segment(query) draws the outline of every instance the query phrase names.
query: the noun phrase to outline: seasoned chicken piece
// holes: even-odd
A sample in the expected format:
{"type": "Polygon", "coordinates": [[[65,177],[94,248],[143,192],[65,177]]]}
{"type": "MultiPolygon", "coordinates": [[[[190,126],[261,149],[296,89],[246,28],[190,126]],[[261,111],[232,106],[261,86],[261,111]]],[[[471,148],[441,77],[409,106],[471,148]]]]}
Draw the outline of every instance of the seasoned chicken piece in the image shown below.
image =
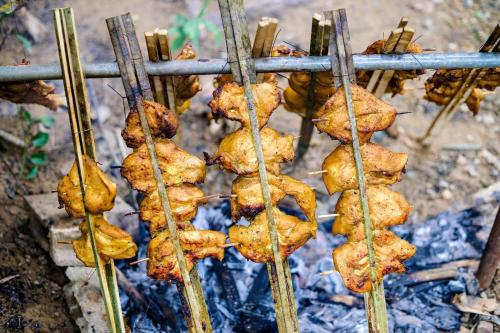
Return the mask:
{"type": "MultiPolygon", "coordinates": [[[[204,197],[204,193],[194,185],[190,184],[183,184],[167,188],[167,194],[173,218],[178,224],[187,221],[189,221],[196,216],[198,205],[206,203],[207,201],[204,197]]],[[[150,232],[153,233],[157,232],[166,228],[167,224],[159,196],[157,190],[149,192],[140,204],[140,219],[149,223],[150,232]]]]}
{"type": "MultiPolygon", "coordinates": [[[[365,179],[367,185],[389,185],[399,181],[401,173],[404,169],[408,158],[406,153],[401,153],[393,152],[373,143],[367,143],[361,146],[361,155],[365,179]]],[[[323,174],[323,180],[330,195],[334,193],[358,188],[357,177],[352,145],[342,144],[337,147],[334,151],[327,156],[322,165],[322,170],[328,171],[323,174]]]]}
{"type": "MultiPolygon", "coordinates": [[[[245,258],[255,262],[269,262],[273,261],[273,255],[269,236],[267,216],[264,210],[251,222],[250,226],[233,226],[229,228],[229,236],[231,243],[237,243],[236,248],[245,258]]],[[[283,260],[290,255],[296,250],[306,243],[309,239],[315,235],[317,230],[317,225],[310,222],[305,222],[293,216],[282,213],[278,208],[273,209],[278,236],[279,246],[279,250],[283,260]]]]}
{"type": "MultiPolygon", "coordinates": [[[[229,119],[239,121],[244,127],[250,127],[250,122],[245,93],[243,87],[233,82],[218,87],[213,94],[213,98],[209,103],[212,113],[216,116],[222,116],[229,119]]],[[[276,82],[266,82],[252,85],[252,90],[259,126],[261,128],[266,125],[271,114],[280,104],[280,93],[276,82]]]]}
{"type": "MultiPolygon", "coordinates": [[[[360,143],[364,143],[368,141],[374,131],[381,131],[391,126],[396,117],[396,109],[392,106],[379,99],[359,86],[351,85],[352,93],[352,97],[357,124],[358,132],[360,143]]],[[[348,143],[352,142],[350,124],[347,111],[344,90],[338,90],[314,115],[315,118],[321,119],[321,121],[316,122],[315,125],[320,132],[325,132],[331,137],[344,143],[348,143]]]]}
{"type": "MultiPolygon", "coordinates": [[[[252,136],[250,128],[242,128],[225,137],[221,142],[217,151],[213,157],[206,159],[209,165],[217,163],[229,171],[241,175],[246,175],[258,172],[258,164],[252,136]]],[[[281,136],[279,132],[269,127],[264,127],[260,132],[262,147],[267,169],[271,173],[276,175],[280,173],[280,163],[289,162],[294,158],[293,135],[285,135],[281,136]]]]}
{"type": "MultiPolygon", "coordinates": [[[[363,293],[370,291],[372,287],[370,276],[367,245],[363,240],[346,243],[340,246],[333,251],[333,260],[336,269],[340,274],[346,287],[354,292],[363,293]]],[[[377,281],[381,281],[384,275],[404,272],[405,268],[402,262],[412,257],[417,249],[414,246],[387,230],[374,230],[373,244],[374,246],[377,281]]]]}
{"type": "MultiPolygon", "coordinates": [[[[136,255],[137,247],[132,238],[128,233],[118,227],[107,222],[103,216],[93,216],[94,228],[94,235],[97,249],[103,261],[107,262],[110,259],[123,259],[130,258],[136,255]]],[[[88,226],[87,222],[85,220],[80,223],[81,237],[72,241],[73,247],[77,258],[81,261],[88,267],[95,267],[95,263],[92,250],[88,226]]]]}
{"type": "Polygon", "coordinates": [[[466,101],[466,104],[469,109],[473,114],[473,115],[477,115],[479,113],[480,109],[480,104],[483,99],[484,99],[484,94],[482,90],[478,88],[474,88],[469,96],[466,101]]]}
{"type": "MultiPolygon", "coordinates": [[[[193,184],[203,181],[206,173],[205,162],[177,146],[171,141],[167,139],[154,139],[155,143],[156,153],[160,169],[166,186],[172,186],[184,183],[189,183],[193,184]]],[[[156,182],[153,176],[153,172],[146,144],[143,144],[135,151],[124,159],[122,166],[121,173],[122,177],[126,178],[132,187],[137,190],[146,193],[150,192],[156,188],[156,182]]]]}
{"type": "MultiPolygon", "coordinates": [[[[184,76],[178,76],[174,77],[174,85],[177,99],[186,100],[191,98],[195,96],[197,92],[201,91],[201,87],[199,77],[196,75],[186,75],[184,76]]],[[[176,60],[191,60],[196,58],[196,53],[190,44],[186,44],[181,50],[175,59],[176,60]]]]}
{"type": "MultiPolygon", "coordinates": [[[[394,95],[404,93],[404,81],[415,79],[426,72],[420,68],[416,70],[399,70],[395,71],[393,76],[389,82],[385,92],[394,95]]],[[[374,71],[358,70],[356,72],[357,84],[362,87],[366,88],[372,76],[373,72],[374,71]]],[[[377,40],[369,46],[362,54],[384,54],[384,48],[385,40],[377,40]]],[[[405,53],[410,54],[415,54],[422,53],[422,49],[419,44],[410,42],[405,53]]]]}
{"type": "MultiPolygon", "coordinates": [[[[401,194],[395,192],[382,184],[377,186],[368,186],[366,190],[370,215],[370,221],[373,229],[382,229],[390,226],[402,224],[405,222],[409,214],[411,207],[401,194]]],[[[333,234],[341,234],[348,235],[355,231],[355,227],[359,225],[363,225],[363,217],[358,190],[344,191],[337,202],[335,211],[339,216],[335,220],[332,230],[333,234]]],[[[362,227],[360,232],[364,232],[362,227]]]]}
{"type": "MultiPolygon", "coordinates": [[[[233,181],[232,192],[237,197],[231,197],[230,201],[233,221],[237,221],[243,216],[248,218],[252,218],[265,209],[265,204],[260,183],[259,176],[254,176],[239,176],[233,181]]],[[[276,205],[287,195],[293,196],[299,206],[304,212],[309,221],[316,223],[315,211],[316,209],[316,200],[314,190],[306,184],[294,178],[284,175],[280,175],[276,176],[268,173],[268,180],[270,189],[272,206],[276,205]]]]}
{"type": "MultiPolygon", "coordinates": [[[[237,196],[229,198],[230,200],[232,219],[235,223],[237,221],[242,217],[252,218],[265,209],[265,205],[260,182],[258,174],[253,176],[240,176],[235,179],[232,184],[232,194],[237,196]]],[[[279,177],[268,173],[268,179],[271,197],[271,201],[273,206],[277,205],[286,195],[285,191],[279,186],[280,181],[279,177]]]]}
{"type": "Polygon", "coordinates": [[[116,184],[111,181],[99,168],[96,162],[85,155],[83,157],[85,196],[83,202],[77,165],[75,162],[67,175],[62,178],[58,185],[58,198],[59,204],[65,208],[68,214],[72,217],[85,217],[85,209],[90,213],[96,214],[111,210],[114,205],[114,201],[116,196],[116,184]]]}
{"type": "MultiPolygon", "coordinates": [[[[148,255],[149,259],[147,267],[147,273],[149,277],[170,282],[183,282],[173,244],[170,238],[170,234],[168,230],[164,230],[151,239],[148,249],[148,255]]],[[[179,231],[178,233],[181,245],[185,254],[187,269],[190,271],[196,263],[196,260],[211,257],[221,260],[224,258],[224,250],[223,246],[226,240],[226,235],[220,232],[208,230],[192,230],[188,231],[179,231]]]]}
{"type": "MultiPolygon", "coordinates": [[[[157,137],[170,138],[175,135],[178,127],[178,119],[176,114],[164,106],[156,102],[144,100],[142,102],[152,136],[157,137]]],[[[133,148],[137,148],[145,142],[143,131],[140,121],[138,110],[131,110],[126,119],[126,126],[122,132],[122,136],[128,147],[133,148]]]]}
{"type": "MultiPolygon", "coordinates": [[[[32,81],[17,83],[0,83],[0,98],[18,104],[36,104],[44,106],[54,111],[56,111],[60,105],[64,105],[65,101],[64,95],[59,95],[54,93],[55,88],[43,81],[39,80],[32,81]]],[[[19,64],[14,66],[22,66],[29,65],[29,61],[24,60],[19,64]]]]}

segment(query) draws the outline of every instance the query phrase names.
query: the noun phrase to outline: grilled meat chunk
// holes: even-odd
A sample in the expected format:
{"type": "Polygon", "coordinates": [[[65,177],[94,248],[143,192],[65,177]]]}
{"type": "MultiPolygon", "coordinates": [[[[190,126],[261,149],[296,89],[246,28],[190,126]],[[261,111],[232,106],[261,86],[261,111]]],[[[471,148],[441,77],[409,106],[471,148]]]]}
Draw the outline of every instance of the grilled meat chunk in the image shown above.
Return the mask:
{"type": "Polygon", "coordinates": [[[114,205],[114,201],[116,196],[116,184],[111,181],[99,168],[96,162],[85,155],[83,157],[85,196],[83,201],[80,185],[80,181],[76,161],[73,165],[68,174],[63,177],[59,183],[57,188],[59,204],[64,207],[69,215],[73,217],[85,217],[85,211],[96,214],[111,210],[114,205]]]}
{"type": "MultiPolygon", "coordinates": [[[[221,142],[217,151],[214,156],[208,159],[208,164],[213,164],[217,163],[229,171],[241,175],[247,175],[258,172],[258,164],[252,136],[250,129],[246,128],[242,128],[225,137],[221,142]]],[[[268,127],[264,127],[260,132],[262,147],[267,169],[271,173],[277,175],[280,171],[280,163],[289,162],[294,158],[293,135],[282,135],[277,131],[268,127]]]]}
{"type": "MultiPolygon", "coordinates": [[[[96,243],[97,250],[103,261],[107,262],[110,259],[126,259],[135,256],[137,251],[137,246],[130,235],[126,232],[118,227],[107,222],[103,216],[93,216],[94,230],[94,236],[96,243]]],[[[73,247],[77,258],[81,261],[88,267],[95,267],[95,262],[92,250],[88,226],[85,220],[80,223],[81,237],[72,241],[73,247]]]]}
{"type": "MultiPolygon", "coordinates": [[[[401,153],[393,152],[373,143],[367,143],[361,146],[361,154],[366,183],[368,185],[390,185],[400,180],[401,173],[404,169],[408,158],[406,153],[401,153]]],[[[323,176],[323,180],[330,195],[336,192],[355,189],[358,187],[355,163],[353,155],[353,150],[351,145],[339,145],[323,162],[322,169],[327,171],[323,176]]]]}
{"type": "MultiPolygon", "coordinates": [[[[368,250],[365,242],[362,239],[358,241],[351,241],[340,246],[333,251],[333,260],[336,269],[340,274],[346,287],[354,292],[361,293],[369,292],[373,286],[370,277],[370,272],[368,256],[368,250]]],[[[387,230],[374,230],[374,236],[373,240],[375,256],[377,281],[381,281],[384,275],[404,272],[405,268],[402,262],[412,257],[417,249],[414,246],[387,230]]]]}
{"type": "MultiPolygon", "coordinates": [[[[154,137],[170,138],[175,135],[178,127],[178,119],[175,113],[164,106],[156,102],[144,100],[142,102],[145,113],[151,133],[154,137]]],[[[145,139],[140,121],[138,110],[131,110],[126,119],[126,126],[122,132],[122,136],[128,147],[133,148],[139,148],[145,141],[145,139]]]]}
{"type": "MultiPolygon", "coordinates": [[[[222,116],[228,119],[239,121],[245,127],[250,127],[250,122],[248,108],[244,88],[234,82],[230,82],[222,85],[214,91],[213,98],[209,104],[213,114],[216,116],[222,116]]],[[[261,128],[266,125],[272,112],[280,105],[280,96],[279,89],[276,82],[266,82],[252,85],[252,90],[259,126],[261,128]]]]}
{"type": "MultiPolygon", "coordinates": [[[[206,203],[203,191],[191,184],[181,184],[183,185],[172,186],[167,189],[167,194],[173,218],[178,224],[178,228],[181,227],[183,222],[192,220],[196,215],[198,205],[206,203]]],[[[157,190],[149,192],[140,204],[140,216],[143,221],[149,222],[149,228],[151,233],[155,233],[166,228],[167,224],[159,196],[157,190]]]]}
{"type": "MultiPolygon", "coordinates": [[[[164,181],[166,186],[172,186],[184,183],[189,183],[193,184],[203,181],[206,173],[205,162],[177,146],[171,141],[167,139],[154,139],[157,157],[164,181]]],[[[130,184],[136,190],[147,193],[156,188],[156,182],[153,176],[153,172],[146,145],[147,144],[143,144],[134,152],[125,158],[122,165],[121,174],[130,184]]]]}
{"type": "MultiPolygon", "coordinates": [[[[401,194],[394,191],[383,185],[376,186],[368,186],[366,190],[370,215],[370,221],[373,229],[382,229],[390,226],[402,224],[405,222],[409,214],[411,207],[401,194]]],[[[356,226],[363,224],[363,217],[359,195],[359,190],[347,190],[342,193],[336,205],[335,213],[339,214],[334,223],[332,230],[333,234],[341,234],[348,235],[352,233],[356,230],[356,226]]],[[[358,229],[363,232],[363,228],[358,229]]]]}
{"type": "MultiPolygon", "coordinates": [[[[232,243],[237,243],[236,248],[245,258],[255,262],[271,262],[273,259],[273,255],[269,236],[266,212],[259,213],[249,226],[232,226],[229,230],[229,238],[232,243]]],[[[279,209],[275,208],[273,210],[278,236],[280,253],[283,259],[287,257],[307,242],[312,237],[316,234],[317,228],[316,224],[309,222],[305,222],[293,216],[282,213],[279,209]]]]}
{"type": "MultiPolygon", "coordinates": [[[[164,230],[153,237],[149,243],[148,252],[149,261],[147,267],[147,274],[152,278],[172,282],[176,281],[181,282],[183,281],[175,253],[173,244],[170,238],[170,234],[168,230],[164,230]]],[[[221,260],[224,258],[224,250],[223,246],[225,243],[226,235],[220,232],[208,230],[189,230],[178,232],[181,245],[184,251],[187,267],[189,271],[195,266],[196,260],[211,257],[221,260]]]]}
{"type": "MultiPolygon", "coordinates": [[[[362,88],[355,85],[351,85],[353,103],[360,143],[364,143],[369,140],[373,132],[383,130],[391,126],[395,119],[396,115],[396,109],[392,106],[379,99],[362,88]]],[[[351,128],[348,116],[344,90],[338,90],[313,116],[321,120],[314,124],[320,132],[325,132],[331,137],[345,143],[352,143],[351,128]]]]}

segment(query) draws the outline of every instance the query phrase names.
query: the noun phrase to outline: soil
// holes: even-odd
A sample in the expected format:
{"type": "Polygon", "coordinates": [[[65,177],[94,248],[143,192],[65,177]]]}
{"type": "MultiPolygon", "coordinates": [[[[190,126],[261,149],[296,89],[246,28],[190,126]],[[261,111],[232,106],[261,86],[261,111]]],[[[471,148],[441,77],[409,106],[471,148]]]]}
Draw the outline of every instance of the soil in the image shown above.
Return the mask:
{"type": "MultiPolygon", "coordinates": [[[[500,180],[498,162],[500,147],[500,100],[497,95],[488,95],[482,105],[480,114],[474,117],[463,107],[434,134],[431,147],[421,147],[414,139],[424,132],[439,107],[422,100],[424,79],[434,71],[429,71],[421,79],[407,84],[407,93],[394,98],[384,97],[401,112],[413,111],[399,117],[393,127],[399,131],[398,139],[393,139],[382,133],[375,138],[383,147],[409,153],[406,175],[394,188],[403,193],[414,208],[408,223],[418,223],[442,211],[467,204],[474,193],[500,180]]],[[[17,179],[19,151],[2,144],[0,152],[0,243],[0,279],[14,275],[18,276],[0,285],[0,331],[15,332],[70,332],[76,329],[63,298],[62,286],[67,282],[62,269],[54,266],[47,254],[38,246],[30,234],[22,195],[49,192],[56,188],[57,180],[72,164],[72,150],[65,110],[56,112],[58,124],[51,133],[50,162],[35,182],[17,179]]],[[[408,16],[420,43],[427,48],[436,48],[437,52],[476,51],[500,18],[499,3],[495,1],[439,0],[430,1],[396,0],[361,1],[247,0],[248,23],[252,34],[260,16],[274,16],[280,19],[280,31],[277,42],[288,41],[307,50],[312,13],[345,6],[348,14],[353,51],[362,52],[367,45],[385,35],[396,26],[402,16],[408,16]]],[[[0,53],[0,64],[14,64],[26,56],[34,64],[56,63],[58,59],[50,8],[67,6],[74,7],[81,53],[84,62],[110,61],[114,58],[104,18],[130,11],[136,16],[138,36],[147,30],[173,26],[175,14],[196,15],[201,1],[132,0],[128,1],[27,1],[27,9],[47,26],[46,36],[34,43],[30,52],[22,49],[14,33],[26,33],[22,22],[5,21],[13,35],[6,37],[0,53]]],[[[114,134],[124,123],[122,100],[108,85],[123,91],[120,79],[98,79],[87,81],[92,108],[105,120],[96,130],[99,160],[108,167],[121,159],[114,134]]],[[[211,77],[202,77],[203,91],[194,98],[191,110],[182,117],[182,146],[202,157],[202,151],[213,153],[219,140],[231,129],[229,124],[209,124],[207,103],[213,90],[211,77]]],[[[337,145],[325,135],[315,133],[308,154],[294,168],[288,167],[284,171],[317,187],[320,202],[318,214],[332,213],[333,204],[326,194],[320,177],[307,175],[308,171],[320,170],[323,158],[337,145]]],[[[227,193],[233,176],[211,167],[203,188],[207,194],[227,193]]],[[[280,108],[272,116],[271,127],[299,136],[300,118],[280,108]]],[[[0,101],[0,129],[21,137],[16,121],[14,104],[0,101]]],[[[204,32],[200,58],[225,56],[224,44],[214,44],[204,32]]],[[[216,2],[212,2],[206,17],[216,23],[220,22],[216,2]]],[[[113,174],[123,196],[128,192],[127,187],[114,170],[113,174]]],[[[33,114],[44,115],[51,112],[38,107],[26,106],[33,114]]],[[[62,82],[55,81],[56,92],[63,93],[62,82]]],[[[280,79],[280,88],[287,87],[286,79],[280,79]]]]}

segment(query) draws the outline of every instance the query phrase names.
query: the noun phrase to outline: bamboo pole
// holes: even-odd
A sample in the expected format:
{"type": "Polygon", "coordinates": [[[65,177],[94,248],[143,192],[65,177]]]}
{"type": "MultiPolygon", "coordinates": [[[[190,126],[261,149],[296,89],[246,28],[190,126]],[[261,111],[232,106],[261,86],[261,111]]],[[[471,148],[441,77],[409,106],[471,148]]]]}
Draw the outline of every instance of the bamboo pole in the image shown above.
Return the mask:
{"type": "MultiPolygon", "coordinates": [[[[145,32],[144,34],[146,42],[149,61],[154,62],[158,62],[159,58],[157,46],[158,44],[158,35],[154,32],[145,32]]],[[[154,89],[154,96],[156,101],[161,104],[167,106],[166,101],[164,95],[163,85],[161,79],[161,77],[157,76],[151,76],[150,79],[150,85],[152,85],[154,89]]]]}
{"type": "MultiPolygon", "coordinates": [[[[306,105],[306,113],[301,122],[300,137],[297,145],[296,158],[293,164],[297,165],[306,153],[309,147],[313,132],[314,126],[312,119],[314,111],[315,101],[316,73],[310,72],[310,77],[307,94],[306,105]]],[[[309,52],[311,56],[320,56],[322,51],[323,36],[324,30],[324,23],[320,21],[323,19],[320,14],[315,13],[312,18],[310,44],[310,48],[309,52]]]]}
{"type": "Polygon", "coordinates": [[[383,333],[388,333],[386,306],[385,302],[383,285],[383,281],[377,282],[375,255],[373,247],[373,240],[368,203],[366,192],[366,184],[363,169],[360,146],[355,115],[350,86],[351,83],[355,83],[355,76],[352,69],[347,68],[352,67],[352,54],[345,10],[340,8],[339,10],[326,12],[324,16],[332,21],[332,34],[330,42],[331,50],[336,44],[336,49],[331,51],[332,68],[337,67],[333,65],[336,61],[341,73],[333,71],[333,75],[341,77],[346,100],[347,110],[351,127],[352,142],[361,203],[366,244],[368,249],[368,258],[370,269],[370,276],[372,284],[372,291],[365,294],[365,306],[367,314],[368,324],[370,332],[383,333]]]}
{"type": "MultiPolygon", "coordinates": [[[[95,147],[90,120],[90,111],[80,61],[73,12],[71,8],[54,9],[54,21],[60,61],[67,100],[69,118],[72,134],[75,156],[82,195],[83,198],[85,194],[85,170],[83,166],[83,154],[95,159],[95,147]]],[[[125,332],[124,324],[119,300],[118,289],[113,260],[110,260],[108,264],[104,264],[98,252],[94,236],[94,228],[93,215],[85,211],[85,219],[88,225],[91,245],[99,279],[110,332],[125,332]]]]}
{"type": "Polygon", "coordinates": [[[230,60],[236,58],[237,62],[235,66],[231,63],[235,80],[244,86],[251,127],[253,141],[259,166],[259,174],[266,210],[269,233],[274,260],[272,263],[267,263],[269,278],[275,306],[276,316],[279,332],[295,332],[299,330],[291,277],[287,261],[282,259],[279,250],[278,236],[270,197],[270,191],[260,137],[255,105],[251,88],[251,84],[256,82],[256,74],[251,57],[250,44],[242,0],[219,0],[219,5],[226,35],[228,55],[230,60]],[[238,80],[234,74],[239,74],[238,80]]]}
{"type": "Polygon", "coordinates": [[[177,227],[172,215],[165,186],[159,166],[153,141],[143,106],[141,102],[141,92],[145,99],[152,100],[152,96],[148,80],[145,71],[141,53],[130,14],[122,15],[123,28],[118,17],[106,19],[112,40],[117,61],[121,66],[120,71],[126,72],[126,78],[132,87],[138,101],[137,106],[149,156],[166,220],[183,280],[182,284],[178,283],[177,285],[183,306],[183,311],[189,331],[199,333],[212,331],[211,325],[196,269],[194,268],[189,272],[187,268],[184,253],[178,237],[177,227]],[[125,44],[118,39],[123,39],[124,28],[126,32],[131,58],[125,44]]]}

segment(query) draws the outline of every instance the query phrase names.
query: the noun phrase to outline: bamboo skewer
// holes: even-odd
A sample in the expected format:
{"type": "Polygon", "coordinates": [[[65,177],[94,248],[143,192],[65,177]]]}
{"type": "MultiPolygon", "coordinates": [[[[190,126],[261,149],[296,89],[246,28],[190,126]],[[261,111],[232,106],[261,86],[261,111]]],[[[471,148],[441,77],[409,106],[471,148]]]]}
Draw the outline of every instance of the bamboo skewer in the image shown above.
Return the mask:
{"type": "MultiPolygon", "coordinates": [[[[80,61],[72,8],[54,9],[54,20],[61,67],[63,76],[68,108],[68,114],[72,132],[74,149],[82,197],[85,195],[83,154],[95,159],[95,146],[90,121],[90,111],[80,61]]],[[[90,240],[95,262],[108,321],[110,332],[125,332],[124,324],[119,299],[118,290],[113,260],[110,260],[108,264],[104,264],[98,252],[94,235],[94,228],[93,215],[85,211],[85,219],[88,225],[90,240]]]]}
{"type": "MultiPolygon", "coordinates": [[[[306,113],[301,122],[300,137],[297,147],[296,158],[293,163],[297,165],[308,150],[309,144],[313,133],[314,125],[312,121],[315,103],[316,73],[310,72],[310,78],[307,92],[306,107],[306,113]]],[[[308,53],[312,56],[320,56],[322,51],[324,25],[321,15],[317,13],[313,15],[311,27],[310,48],[308,53]]]]}
{"type": "Polygon", "coordinates": [[[187,270],[185,258],[178,236],[176,224],[172,216],[164,182],[160,170],[153,141],[145,113],[141,101],[141,92],[145,100],[153,100],[141,53],[130,14],[122,15],[123,27],[122,29],[119,17],[110,18],[106,20],[112,41],[115,53],[124,81],[131,85],[145,138],[147,148],[163,209],[179,266],[184,283],[177,286],[181,297],[181,302],[185,307],[184,313],[189,331],[198,333],[205,332],[211,332],[211,325],[201,289],[196,269],[192,268],[191,273],[187,270]],[[128,47],[123,38],[125,28],[128,39],[128,47]],[[130,46],[130,55],[127,48],[130,46]]]}
{"type": "Polygon", "coordinates": [[[377,280],[375,257],[373,246],[372,232],[366,190],[366,184],[363,169],[360,146],[355,115],[350,86],[350,83],[355,82],[355,75],[353,75],[352,56],[345,9],[338,9],[340,10],[326,12],[324,16],[332,21],[332,33],[330,41],[332,68],[339,68],[340,72],[333,71],[333,75],[342,78],[342,84],[344,91],[351,130],[352,140],[360,197],[361,206],[363,214],[365,237],[368,250],[368,258],[370,269],[370,276],[372,283],[372,292],[365,294],[365,304],[370,332],[384,333],[388,332],[386,308],[383,287],[383,281],[379,283],[377,280]]]}
{"type": "Polygon", "coordinates": [[[270,238],[274,261],[267,264],[272,294],[275,304],[276,318],[279,332],[298,332],[298,323],[295,306],[291,276],[287,261],[282,259],[279,250],[278,237],[270,197],[270,191],[261,143],[256,111],[251,88],[251,84],[256,82],[256,75],[253,63],[250,59],[250,45],[242,0],[218,0],[225,32],[228,56],[235,81],[244,86],[254,145],[259,167],[259,174],[264,200],[270,238]]]}
{"type": "MultiPolygon", "coordinates": [[[[161,59],[158,54],[158,35],[154,32],[145,32],[144,34],[146,42],[149,61],[153,62],[157,62],[161,59]]],[[[154,89],[154,96],[156,101],[161,104],[167,106],[167,101],[165,100],[165,96],[163,88],[163,84],[160,76],[153,76],[150,78],[150,82],[154,89]]]]}
{"type": "MultiPolygon", "coordinates": [[[[451,117],[458,105],[464,102],[469,97],[473,90],[477,85],[479,79],[483,76],[487,69],[475,68],[470,70],[455,93],[441,109],[432,121],[425,133],[418,141],[423,142],[430,137],[432,131],[439,121],[444,115],[451,117]]],[[[497,24],[485,43],[480,48],[479,52],[499,52],[500,44],[500,24],[497,24]]]]}

